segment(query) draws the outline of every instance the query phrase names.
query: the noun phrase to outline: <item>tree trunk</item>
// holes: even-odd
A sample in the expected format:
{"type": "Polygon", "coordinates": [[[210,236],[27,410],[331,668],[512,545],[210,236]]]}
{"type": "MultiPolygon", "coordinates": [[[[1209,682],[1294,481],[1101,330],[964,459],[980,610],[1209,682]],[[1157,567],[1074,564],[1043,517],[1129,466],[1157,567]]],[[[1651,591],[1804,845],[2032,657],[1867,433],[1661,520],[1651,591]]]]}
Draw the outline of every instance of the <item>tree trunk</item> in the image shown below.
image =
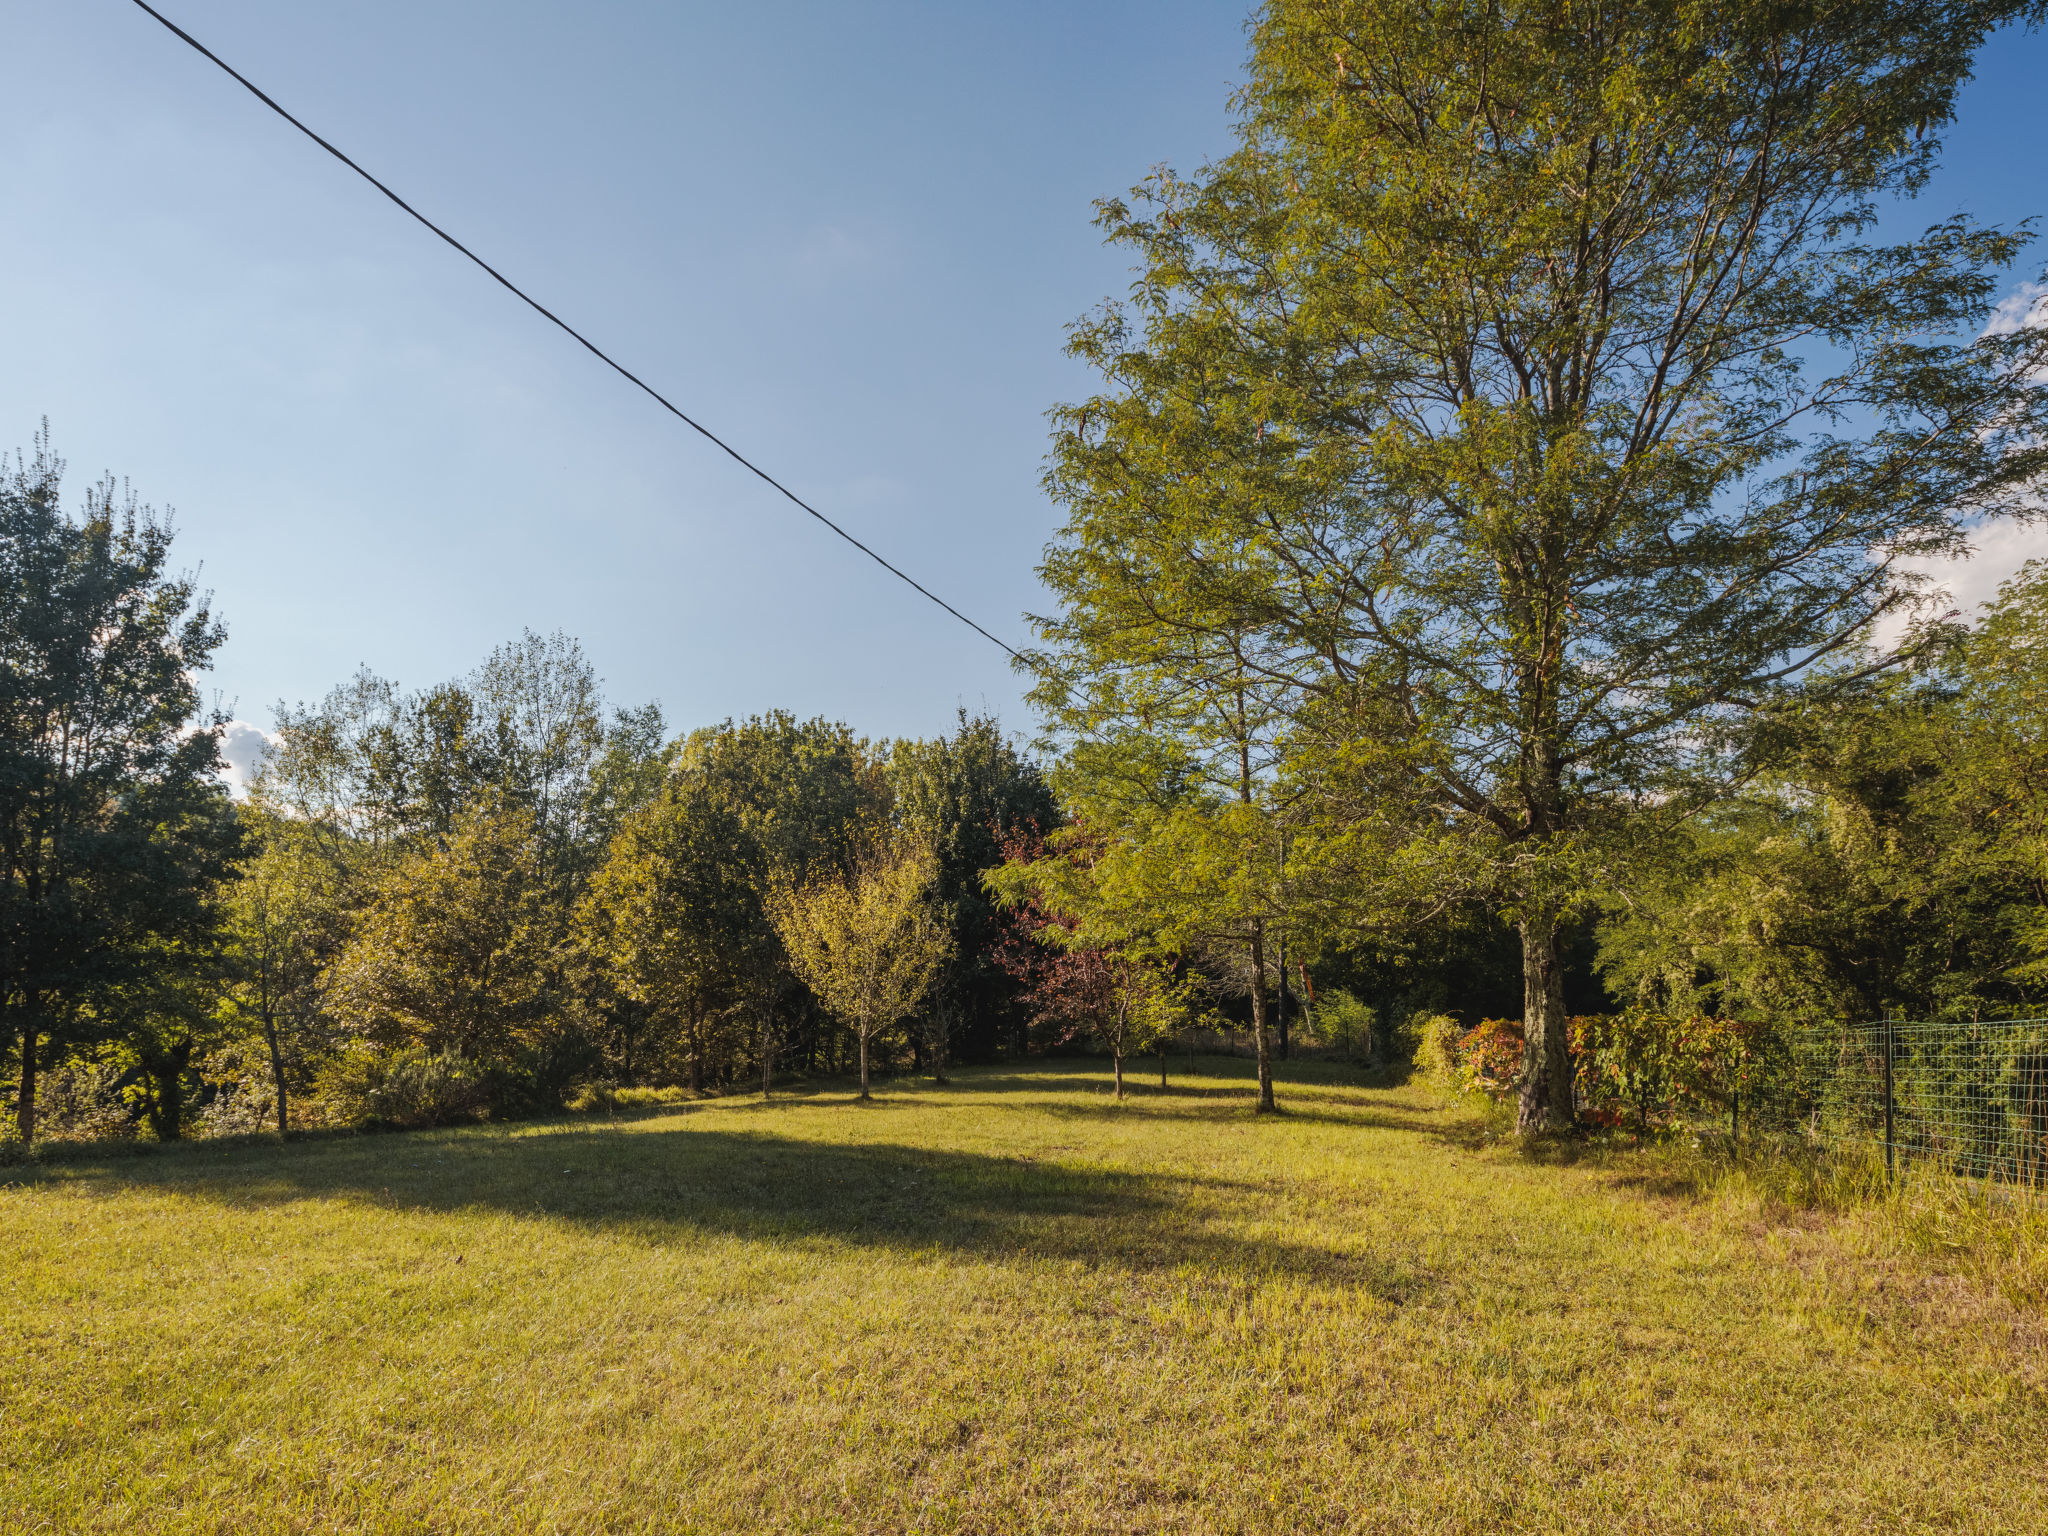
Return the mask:
{"type": "Polygon", "coordinates": [[[691,1007],[689,1037],[689,1088],[693,1094],[701,1094],[703,1087],[703,1043],[701,1006],[693,1001],[691,1007]]]}
{"type": "Polygon", "coordinates": [[[859,1034],[859,1066],[860,1088],[859,1099],[864,1100],[870,1099],[869,1076],[868,1035],[864,1032],[859,1034]]]}
{"type": "Polygon", "coordinates": [[[168,1143],[180,1140],[182,1135],[182,1075],[188,1064],[193,1050],[193,1042],[188,1037],[168,1049],[140,1052],[141,1064],[151,1083],[147,1112],[158,1141],[168,1143]]]}
{"type": "Polygon", "coordinates": [[[287,1089],[282,1064],[280,1043],[273,1010],[266,1009],[263,1017],[264,1029],[273,1071],[277,1128],[281,1140],[288,1138],[288,1118],[287,1089]]]}
{"type": "Polygon", "coordinates": [[[1120,1046],[1113,1048],[1114,1098],[1121,1102],[1124,1097],[1123,1068],[1123,1055],[1122,1050],[1120,1046]]]}
{"type": "Polygon", "coordinates": [[[764,1100],[771,1096],[774,1049],[772,1005],[763,1012],[761,1028],[762,1091],[764,1100]]]}
{"type": "Polygon", "coordinates": [[[17,1132],[24,1146],[33,1145],[36,1116],[37,1029],[33,1022],[25,1022],[21,1028],[20,1069],[17,1103],[17,1132]]]}
{"type": "Polygon", "coordinates": [[[1523,1135],[1567,1130],[1575,1120],[1572,1073],[1566,1023],[1556,915],[1539,911],[1524,917],[1519,927],[1523,950],[1525,999],[1524,1012],[1525,1051],[1518,1105],[1518,1129],[1523,1135]]]}
{"type": "Polygon", "coordinates": [[[1251,978],[1251,997],[1258,1086],[1257,1111],[1261,1113],[1273,1112],[1276,1107],[1272,1083],[1270,1039],[1267,1012],[1267,1000],[1263,983],[1264,951],[1263,922],[1254,922],[1250,944],[1251,978]]]}
{"type": "Polygon", "coordinates": [[[1283,1060],[1290,1059],[1290,1040],[1288,1010],[1288,994],[1285,933],[1278,941],[1276,971],[1277,976],[1276,1005],[1278,1016],[1278,1027],[1279,1055],[1283,1060]]]}
{"type": "Polygon", "coordinates": [[[1159,1046],[1160,1064],[1160,1086],[1163,1092],[1168,1088],[1168,1050],[1167,1043],[1162,1039],[1159,1046]]]}

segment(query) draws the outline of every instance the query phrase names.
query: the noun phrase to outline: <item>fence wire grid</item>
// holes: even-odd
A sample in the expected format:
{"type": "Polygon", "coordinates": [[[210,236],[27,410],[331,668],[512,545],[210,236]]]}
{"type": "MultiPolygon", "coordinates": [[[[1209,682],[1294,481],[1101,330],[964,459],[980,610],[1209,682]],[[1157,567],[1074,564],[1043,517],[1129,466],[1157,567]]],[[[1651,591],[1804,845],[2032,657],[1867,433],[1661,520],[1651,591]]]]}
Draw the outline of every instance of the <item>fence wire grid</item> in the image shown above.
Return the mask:
{"type": "Polygon", "coordinates": [[[1789,1041],[1790,1057],[1767,1081],[1755,1084],[1735,1112],[1754,1126],[1803,1130],[1812,1140],[1872,1146],[1895,1173],[1912,1168],[2039,1189],[2048,1185],[2048,1019],[1971,1021],[1883,1021],[1800,1032],[1789,1041]]]}

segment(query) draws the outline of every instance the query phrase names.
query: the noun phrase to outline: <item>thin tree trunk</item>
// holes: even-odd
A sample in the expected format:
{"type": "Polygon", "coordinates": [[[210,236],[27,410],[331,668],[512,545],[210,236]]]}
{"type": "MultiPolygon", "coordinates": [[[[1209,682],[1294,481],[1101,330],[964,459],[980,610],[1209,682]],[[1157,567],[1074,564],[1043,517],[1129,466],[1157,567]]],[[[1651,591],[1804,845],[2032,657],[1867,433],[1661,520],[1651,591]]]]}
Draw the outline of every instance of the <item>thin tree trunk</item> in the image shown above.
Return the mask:
{"type": "Polygon", "coordinates": [[[1272,1080],[1270,1040],[1267,1012],[1267,1000],[1263,983],[1264,947],[1263,921],[1254,921],[1250,946],[1251,972],[1251,997],[1258,1086],[1257,1112],[1264,1113],[1276,1110],[1272,1080]]]}
{"type": "Polygon", "coordinates": [[[24,1022],[21,1031],[20,1067],[17,1103],[17,1130],[24,1147],[33,1144],[36,1118],[37,1060],[37,1041],[38,1031],[33,1022],[24,1022]]]}
{"type": "Polygon", "coordinates": [[[1163,1092],[1168,1088],[1168,1048],[1167,1043],[1163,1038],[1159,1044],[1160,1067],[1160,1086],[1163,1092]]]}
{"type": "Polygon", "coordinates": [[[771,1001],[763,1010],[761,1029],[762,1093],[764,1100],[771,1096],[773,1064],[774,1060],[773,1009],[771,1001]]]}
{"type": "Polygon", "coordinates": [[[1122,1101],[1124,1097],[1123,1066],[1123,1053],[1120,1045],[1113,1048],[1114,1096],[1116,1100],[1122,1101]]]}
{"type": "Polygon", "coordinates": [[[1278,1016],[1278,1026],[1279,1056],[1283,1059],[1291,1059],[1288,1011],[1288,994],[1285,935],[1284,931],[1277,943],[1277,961],[1276,965],[1277,983],[1275,1000],[1278,1016]]]}
{"type": "Polygon", "coordinates": [[[263,1021],[273,1073],[278,1134],[281,1140],[288,1138],[288,1116],[287,1089],[282,1064],[280,1043],[273,1010],[265,1009],[263,1021]]]}
{"type": "Polygon", "coordinates": [[[870,1098],[869,1077],[868,1035],[863,1031],[858,1037],[859,1049],[859,1066],[860,1088],[859,1099],[866,1100],[870,1098]]]}
{"type": "Polygon", "coordinates": [[[1538,911],[1524,917],[1519,926],[1523,946],[1525,1052],[1518,1103],[1518,1130],[1524,1134],[1564,1131],[1574,1123],[1573,1083],[1563,995],[1563,978],[1555,914],[1538,911]]]}

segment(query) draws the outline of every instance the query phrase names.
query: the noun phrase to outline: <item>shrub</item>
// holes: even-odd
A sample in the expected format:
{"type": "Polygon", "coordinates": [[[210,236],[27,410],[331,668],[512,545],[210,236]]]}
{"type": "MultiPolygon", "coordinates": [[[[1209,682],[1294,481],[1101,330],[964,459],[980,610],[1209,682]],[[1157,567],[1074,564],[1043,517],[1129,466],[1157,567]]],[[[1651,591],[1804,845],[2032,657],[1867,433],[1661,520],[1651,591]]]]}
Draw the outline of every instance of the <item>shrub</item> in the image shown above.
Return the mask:
{"type": "Polygon", "coordinates": [[[458,1051],[427,1052],[409,1049],[389,1061],[381,1083],[366,1097],[370,1119],[409,1128],[454,1124],[482,1118],[492,1104],[491,1087],[484,1073],[458,1051]]]}
{"type": "Polygon", "coordinates": [[[1347,991],[1334,989],[1323,993],[1316,1003],[1313,1016],[1313,1032],[1321,1043],[1354,1059],[1365,1060],[1378,1055],[1379,1033],[1376,1011],[1347,991]]]}
{"type": "Polygon", "coordinates": [[[78,1060],[49,1072],[43,1079],[39,1096],[38,1135],[47,1139],[67,1141],[130,1140],[138,1135],[138,1123],[124,1097],[123,1072],[119,1067],[91,1060],[78,1060]]]}
{"type": "Polygon", "coordinates": [[[490,1076],[457,1050],[432,1052],[416,1047],[385,1056],[362,1044],[336,1056],[321,1074],[312,1099],[317,1119],[330,1126],[347,1127],[380,1124],[408,1129],[480,1119],[492,1105],[490,1076]]]}
{"type": "Polygon", "coordinates": [[[268,1059],[253,1050],[231,1048],[213,1054],[200,1064],[200,1074],[213,1091],[196,1116],[200,1136],[211,1137],[251,1134],[272,1128],[275,1123],[275,1088],[268,1059]]]}
{"type": "Polygon", "coordinates": [[[1519,1082],[1525,1051],[1525,1038],[1520,1021],[1489,1018],[1463,1037],[1458,1049],[1458,1084],[1467,1091],[1479,1091],[1500,1099],[1514,1092],[1519,1082]]]}
{"type": "Polygon", "coordinates": [[[1617,1014],[1576,1017],[1568,1021],[1578,1093],[1595,1123],[1617,1123],[1625,1114],[1643,1132],[1659,1117],[1726,1106],[1737,1091],[1746,1096],[1777,1086],[1786,1066],[1784,1033],[1765,1023],[1698,1015],[1668,1014],[1632,1007],[1617,1014]]]}
{"type": "Polygon", "coordinates": [[[585,1083],[567,1098],[565,1107],[577,1113],[608,1113],[674,1106],[692,1101],[696,1096],[683,1087],[614,1086],[602,1080],[585,1083]]]}
{"type": "Polygon", "coordinates": [[[1437,1013],[1410,1020],[1409,1028],[1418,1036],[1416,1060],[1418,1067],[1429,1080],[1448,1090],[1459,1088],[1461,1066],[1460,1049],[1466,1032],[1452,1015],[1437,1013]]]}

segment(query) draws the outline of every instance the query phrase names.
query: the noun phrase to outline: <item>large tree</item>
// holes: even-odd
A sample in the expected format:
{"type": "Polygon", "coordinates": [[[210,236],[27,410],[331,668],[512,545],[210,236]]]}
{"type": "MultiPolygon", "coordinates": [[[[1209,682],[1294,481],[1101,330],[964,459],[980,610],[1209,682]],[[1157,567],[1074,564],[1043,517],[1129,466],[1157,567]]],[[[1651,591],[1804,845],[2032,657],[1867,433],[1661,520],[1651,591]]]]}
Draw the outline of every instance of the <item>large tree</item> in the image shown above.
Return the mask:
{"type": "Polygon", "coordinates": [[[704,1087],[709,1024],[761,965],[753,950],[774,941],[742,851],[746,833],[737,809],[706,775],[679,772],[653,802],[624,818],[577,912],[577,934],[590,971],[585,994],[614,1017],[612,1052],[621,1076],[630,1082],[648,1058],[648,1047],[668,1038],[680,1043],[693,1090],[704,1087]]]}
{"type": "Polygon", "coordinates": [[[239,832],[218,775],[218,726],[201,708],[196,679],[223,638],[222,628],[189,578],[170,575],[171,524],[104,481],[90,489],[76,519],[60,508],[62,464],[40,439],[35,455],[0,473],[0,1017],[18,1053],[17,1127],[23,1141],[34,1139],[38,1068],[87,1033],[120,1033],[123,1021],[150,1023],[152,988],[174,965],[198,964],[213,944],[214,894],[239,851],[239,832]]]}
{"type": "Polygon", "coordinates": [[[790,1031],[792,1007],[802,1001],[779,925],[771,921],[769,898],[781,888],[844,880],[852,869],[863,829],[886,819],[890,788],[878,762],[846,726],[818,718],[802,722],[783,710],[692,733],[675,757],[675,772],[695,779],[735,817],[739,834],[725,852],[730,877],[749,893],[744,926],[730,931],[728,958],[734,1002],[754,1024],[764,1095],[770,1090],[775,1059],[790,1031]]]}
{"type": "Polygon", "coordinates": [[[485,798],[456,814],[444,844],[421,841],[382,869],[328,982],[328,1004],[349,1031],[384,1046],[456,1052],[548,1097],[558,1086],[553,1058],[562,1031],[564,918],[554,909],[544,846],[533,818],[524,808],[485,798]]]}
{"type": "Polygon", "coordinates": [[[1914,561],[1963,552],[1975,519],[2033,512],[2048,439],[2041,331],[1984,323],[2024,235],[1951,220],[1902,241],[1874,240],[1879,213],[1923,184],[1974,52],[1994,26],[2041,13],[2034,0],[1789,7],[1743,2],[1440,5],[1416,0],[1272,0],[1257,19],[1238,150],[1190,180],[1163,174],[1102,221],[1142,262],[1134,298],[1076,329],[1074,345],[1112,388],[1062,412],[1050,482],[1071,516],[1045,572],[1065,608],[1047,627],[1049,672],[1066,694],[1120,685],[1132,649],[1193,655],[1192,686],[1213,690],[1221,651],[1287,724],[1279,739],[1328,817],[1397,808],[1408,840],[1373,838],[1440,899],[1476,893],[1512,917],[1522,936],[1526,1041],[1520,1123],[1540,1130],[1572,1119],[1559,938],[1641,816],[1678,814],[1718,788],[1720,727],[1818,674],[1845,684],[1876,622],[1912,606],[1914,561]]]}

